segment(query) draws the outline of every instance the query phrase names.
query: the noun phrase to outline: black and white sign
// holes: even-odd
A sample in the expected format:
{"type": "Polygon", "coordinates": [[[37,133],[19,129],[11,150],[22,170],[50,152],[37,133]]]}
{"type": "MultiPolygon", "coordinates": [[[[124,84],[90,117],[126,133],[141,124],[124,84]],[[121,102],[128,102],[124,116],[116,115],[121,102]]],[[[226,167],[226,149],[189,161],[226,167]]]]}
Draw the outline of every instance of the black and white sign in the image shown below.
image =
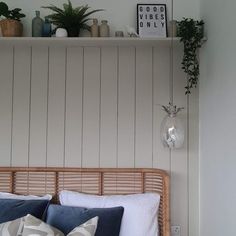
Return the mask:
{"type": "Polygon", "coordinates": [[[140,37],[167,37],[167,23],[166,4],[137,4],[137,31],[140,37]]]}

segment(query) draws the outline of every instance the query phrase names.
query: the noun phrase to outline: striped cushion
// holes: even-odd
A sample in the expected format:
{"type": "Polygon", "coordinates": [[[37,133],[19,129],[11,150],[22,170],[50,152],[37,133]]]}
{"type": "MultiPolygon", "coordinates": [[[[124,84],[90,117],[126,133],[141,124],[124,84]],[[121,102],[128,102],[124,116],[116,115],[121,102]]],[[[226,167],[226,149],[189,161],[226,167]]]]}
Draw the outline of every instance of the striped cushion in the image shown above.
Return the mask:
{"type": "Polygon", "coordinates": [[[0,224],[0,235],[5,236],[13,236],[11,235],[17,236],[22,234],[22,232],[24,224],[24,217],[11,221],[10,221],[0,224]]]}
{"type": "MultiPolygon", "coordinates": [[[[55,228],[47,224],[31,215],[27,215],[27,216],[11,221],[4,223],[0,224],[0,235],[5,236],[28,236],[32,235],[43,236],[65,236],[62,232],[55,228]]],[[[67,236],[94,236],[96,231],[98,221],[98,217],[94,217],[83,224],[77,227],[70,232],[67,236]]]]}
{"type": "Polygon", "coordinates": [[[31,215],[27,215],[25,218],[24,226],[22,236],[38,235],[43,236],[64,236],[64,234],[62,232],[55,228],[43,222],[42,220],[38,219],[31,215]]]}
{"type": "Polygon", "coordinates": [[[98,217],[97,216],[89,220],[83,224],[77,227],[68,234],[68,236],[94,236],[96,231],[98,221],[98,217]]]}

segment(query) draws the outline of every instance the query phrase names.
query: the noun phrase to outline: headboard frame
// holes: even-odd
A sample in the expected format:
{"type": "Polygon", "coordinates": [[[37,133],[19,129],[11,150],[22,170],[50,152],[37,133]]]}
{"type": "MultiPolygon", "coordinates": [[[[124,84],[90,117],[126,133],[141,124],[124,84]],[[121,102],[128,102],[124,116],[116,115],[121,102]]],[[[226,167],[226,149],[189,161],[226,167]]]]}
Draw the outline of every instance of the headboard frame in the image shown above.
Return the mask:
{"type": "Polygon", "coordinates": [[[43,167],[31,167],[27,168],[21,167],[0,167],[0,191],[5,192],[10,192],[20,194],[32,194],[37,195],[52,194],[57,201],[58,194],[62,189],[72,190],[86,193],[102,195],[123,194],[127,194],[151,192],[159,193],[161,197],[158,219],[160,232],[160,236],[170,236],[169,201],[169,175],[164,171],[159,169],[135,168],[69,168],[65,167],[61,168],[43,167]]]}

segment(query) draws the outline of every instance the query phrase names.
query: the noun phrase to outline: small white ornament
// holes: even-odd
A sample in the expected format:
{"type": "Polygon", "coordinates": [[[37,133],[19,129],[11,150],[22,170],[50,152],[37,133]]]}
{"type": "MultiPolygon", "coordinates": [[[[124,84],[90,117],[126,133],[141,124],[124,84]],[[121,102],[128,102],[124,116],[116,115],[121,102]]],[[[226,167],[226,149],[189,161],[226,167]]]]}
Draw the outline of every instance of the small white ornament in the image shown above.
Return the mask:
{"type": "Polygon", "coordinates": [[[139,36],[133,27],[131,27],[128,25],[126,26],[127,34],[131,37],[139,37],[139,36]]]}
{"type": "Polygon", "coordinates": [[[66,29],[62,28],[57,28],[56,33],[56,37],[68,37],[68,34],[66,29]]]}

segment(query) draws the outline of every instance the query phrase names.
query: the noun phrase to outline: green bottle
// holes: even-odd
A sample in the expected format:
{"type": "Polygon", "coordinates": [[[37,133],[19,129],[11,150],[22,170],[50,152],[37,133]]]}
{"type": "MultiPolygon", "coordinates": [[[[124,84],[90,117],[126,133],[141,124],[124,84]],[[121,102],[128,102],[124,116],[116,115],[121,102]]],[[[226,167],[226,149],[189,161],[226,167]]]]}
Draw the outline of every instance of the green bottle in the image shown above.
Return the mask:
{"type": "Polygon", "coordinates": [[[43,19],[40,18],[40,11],[36,11],[36,16],[33,18],[32,23],[32,37],[42,37],[43,30],[43,26],[44,22],[43,19]]]}

